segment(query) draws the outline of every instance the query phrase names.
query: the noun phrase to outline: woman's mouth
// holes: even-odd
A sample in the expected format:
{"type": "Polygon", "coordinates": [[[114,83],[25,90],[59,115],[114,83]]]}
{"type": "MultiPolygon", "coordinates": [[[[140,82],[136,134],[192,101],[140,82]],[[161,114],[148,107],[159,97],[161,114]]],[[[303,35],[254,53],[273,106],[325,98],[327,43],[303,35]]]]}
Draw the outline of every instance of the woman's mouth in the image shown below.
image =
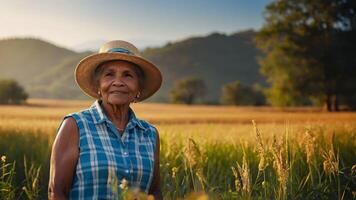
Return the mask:
{"type": "Polygon", "coordinates": [[[110,94],[127,94],[129,92],[119,91],[114,91],[110,92],[110,94]]]}

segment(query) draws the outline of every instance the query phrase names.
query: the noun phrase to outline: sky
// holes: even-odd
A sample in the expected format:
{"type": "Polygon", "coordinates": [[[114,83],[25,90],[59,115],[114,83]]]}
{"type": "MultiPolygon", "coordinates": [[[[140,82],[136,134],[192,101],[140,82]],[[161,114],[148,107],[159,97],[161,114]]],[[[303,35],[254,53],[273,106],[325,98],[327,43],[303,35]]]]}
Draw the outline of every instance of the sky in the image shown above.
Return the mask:
{"type": "Polygon", "coordinates": [[[140,48],[160,46],[168,42],[172,42],[194,36],[204,36],[216,32],[228,34],[249,29],[258,30],[263,24],[263,8],[273,0],[125,0],[9,0],[0,0],[0,39],[18,37],[32,37],[42,39],[63,47],[79,50],[98,47],[104,42],[116,39],[128,40],[140,48]]]}

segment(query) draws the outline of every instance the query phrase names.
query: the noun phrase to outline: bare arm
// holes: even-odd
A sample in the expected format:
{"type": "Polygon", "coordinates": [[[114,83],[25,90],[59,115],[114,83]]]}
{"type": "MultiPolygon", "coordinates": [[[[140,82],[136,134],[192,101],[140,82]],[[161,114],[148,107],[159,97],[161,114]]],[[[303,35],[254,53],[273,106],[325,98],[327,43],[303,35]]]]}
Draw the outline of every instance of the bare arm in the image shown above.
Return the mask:
{"type": "Polygon", "coordinates": [[[68,199],[69,192],[71,187],[72,181],[79,155],[79,134],[77,126],[75,120],[71,117],[64,120],[60,128],[53,144],[51,157],[50,170],[50,175],[48,191],[48,198],[52,200],[68,199]]]}
{"type": "Polygon", "coordinates": [[[160,163],[159,159],[160,151],[160,142],[158,130],[156,128],[157,137],[156,142],[156,148],[154,156],[154,168],[153,179],[148,194],[153,195],[155,200],[162,200],[163,198],[160,186],[160,163]]]}

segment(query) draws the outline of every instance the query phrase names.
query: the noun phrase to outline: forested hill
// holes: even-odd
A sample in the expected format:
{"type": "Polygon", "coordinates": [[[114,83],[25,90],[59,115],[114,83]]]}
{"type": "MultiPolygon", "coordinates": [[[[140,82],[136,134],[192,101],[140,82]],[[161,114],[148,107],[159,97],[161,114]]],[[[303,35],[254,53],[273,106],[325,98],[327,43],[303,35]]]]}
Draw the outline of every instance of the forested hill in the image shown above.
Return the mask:
{"type": "Polygon", "coordinates": [[[24,86],[26,90],[32,98],[64,98],[69,99],[86,98],[86,96],[81,94],[74,81],[73,72],[78,61],[85,56],[90,54],[90,52],[80,53],[54,45],[48,42],[42,40],[30,38],[14,38],[8,39],[0,40],[0,78],[12,78],[17,80],[20,84],[24,86]]]}
{"type": "MultiPolygon", "coordinates": [[[[255,32],[251,31],[246,31],[229,35],[214,33],[204,37],[194,37],[179,41],[169,43],[162,47],[152,48],[145,49],[142,54],[157,65],[161,70],[164,77],[164,81],[161,90],[151,99],[154,101],[167,101],[169,92],[175,81],[185,77],[194,75],[203,79],[207,86],[207,101],[211,102],[218,101],[222,85],[232,81],[239,80],[246,84],[261,83],[265,80],[259,75],[258,70],[259,67],[256,60],[257,51],[253,42],[255,32]]],[[[84,57],[91,54],[91,52],[78,53],[64,48],[59,47],[44,41],[36,39],[8,39],[4,40],[0,40],[0,78],[14,78],[24,85],[31,97],[52,98],[67,98],[71,99],[86,98],[79,90],[75,83],[73,74],[76,64],[84,57]]]]}
{"type": "Polygon", "coordinates": [[[0,77],[8,77],[15,78],[23,84],[28,84],[30,81],[30,79],[48,69],[59,62],[63,59],[68,56],[74,55],[76,53],[65,48],[61,48],[44,41],[36,39],[6,39],[4,40],[0,40],[0,77]]]}
{"type": "Polygon", "coordinates": [[[207,94],[208,101],[216,101],[219,97],[222,85],[232,81],[239,80],[243,83],[247,84],[262,83],[265,81],[259,73],[259,66],[256,59],[258,52],[253,41],[255,34],[253,31],[245,31],[229,35],[214,33],[204,37],[196,37],[168,44],[160,48],[148,49],[144,50],[144,55],[158,65],[164,74],[164,82],[160,93],[166,95],[176,80],[188,76],[194,75],[202,78],[208,87],[207,94]]]}

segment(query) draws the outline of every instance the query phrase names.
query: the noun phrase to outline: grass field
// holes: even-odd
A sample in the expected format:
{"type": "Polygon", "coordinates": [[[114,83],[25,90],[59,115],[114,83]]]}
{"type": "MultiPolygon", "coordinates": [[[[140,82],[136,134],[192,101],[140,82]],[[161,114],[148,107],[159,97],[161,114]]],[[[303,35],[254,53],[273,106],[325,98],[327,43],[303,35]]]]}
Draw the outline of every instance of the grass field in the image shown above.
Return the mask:
{"type": "MultiPolygon", "coordinates": [[[[346,112],[328,113],[316,108],[295,108],[283,109],[264,107],[194,106],[140,103],[132,106],[139,118],[149,121],[158,128],[161,138],[161,184],[165,199],[188,198],[192,199],[209,197],[211,199],[354,199],[356,194],[356,113],[346,112]],[[252,119],[258,124],[253,126],[252,119]]],[[[26,106],[0,106],[0,156],[4,155],[0,165],[0,199],[44,199],[46,195],[50,149],[57,129],[64,115],[84,109],[91,105],[93,101],[63,101],[30,99],[26,106]],[[24,156],[26,156],[27,164],[24,169],[24,156]],[[13,162],[17,162],[12,170],[13,162]],[[14,176],[9,172],[16,172],[14,176]]]]}

